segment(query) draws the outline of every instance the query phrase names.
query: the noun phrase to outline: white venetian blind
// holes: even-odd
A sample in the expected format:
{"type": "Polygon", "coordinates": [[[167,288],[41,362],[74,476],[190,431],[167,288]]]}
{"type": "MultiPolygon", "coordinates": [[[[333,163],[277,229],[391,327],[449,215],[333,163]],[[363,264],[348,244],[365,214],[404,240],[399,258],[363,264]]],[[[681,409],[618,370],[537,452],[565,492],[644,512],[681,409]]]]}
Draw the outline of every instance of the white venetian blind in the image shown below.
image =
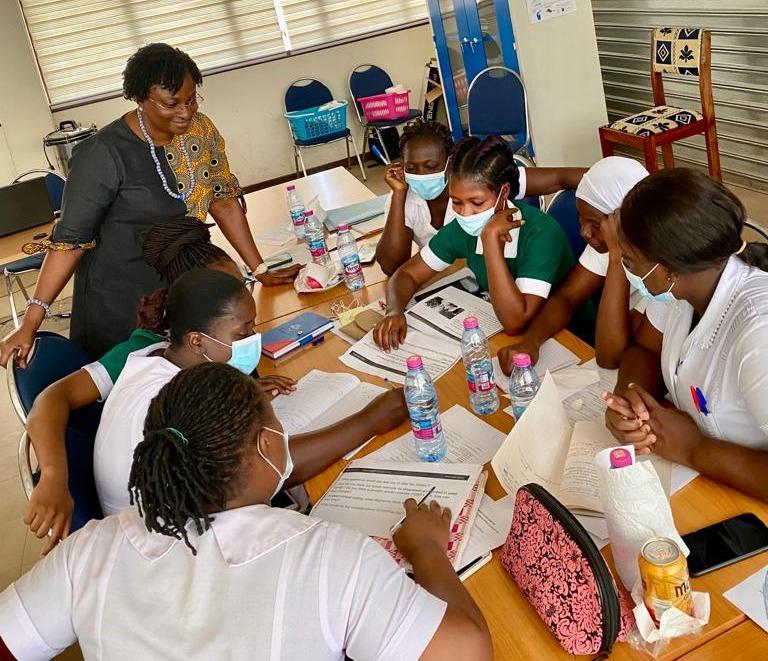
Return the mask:
{"type": "Polygon", "coordinates": [[[279,0],[285,17],[291,48],[296,50],[369,33],[425,19],[428,15],[426,0],[279,0]]]}
{"type": "Polygon", "coordinates": [[[128,57],[141,46],[153,42],[166,42],[189,53],[203,70],[259,58],[285,51],[273,0],[20,0],[51,104],[55,108],[75,100],[111,93],[121,88],[121,75],[128,57]]]}

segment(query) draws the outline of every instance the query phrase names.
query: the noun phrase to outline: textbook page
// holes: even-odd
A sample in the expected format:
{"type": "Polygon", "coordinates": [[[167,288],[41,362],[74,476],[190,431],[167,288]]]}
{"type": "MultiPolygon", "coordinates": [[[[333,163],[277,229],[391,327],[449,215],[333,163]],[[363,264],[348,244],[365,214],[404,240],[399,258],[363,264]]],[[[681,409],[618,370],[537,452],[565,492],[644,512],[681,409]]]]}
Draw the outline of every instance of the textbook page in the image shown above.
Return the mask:
{"type": "MultiPolygon", "coordinates": [[[[504,439],[505,435],[457,403],[449,410],[441,414],[441,421],[447,444],[447,454],[442,463],[461,463],[484,464],[490,461],[499,448],[504,439]]],[[[374,459],[398,462],[413,462],[420,461],[415,450],[413,435],[409,432],[392,441],[367,457],[374,459]]]]}
{"type": "Polygon", "coordinates": [[[547,373],[536,396],[516,423],[491,462],[497,478],[508,493],[514,495],[521,486],[533,482],[542,485],[553,494],[557,494],[568,451],[572,431],[551,374],[547,373]]]}
{"type": "Polygon", "coordinates": [[[576,422],[570,441],[570,446],[563,470],[560,487],[556,495],[568,508],[586,514],[602,513],[603,509],[600,494],[600,486],[594,461],[595,455],[603,449],[616,446],[617,442],[603,424],[595,422],[576,422]]]}
{"type": "Polygon", "coordinates": [[[504,330],[494,311],[491,303],[450,285],[409,308],[406,313],[409,327],[460,342],[464,331],[463,322],[467,316],[473,316],[478,319],[480,327],[488,338],[489,337],[504,330]]]}
{"type": "Polygon", "coordinates": [[[314,419],[327,411],[330,407],[343,398],[360,384],[360,380],[356,376],[345,373],[330,373],[317,370],[313,370],[298,381],[296,390],[292,393],[287,395],[279,395],[272,402],[273,409],[285,432],[291,435],[301,432],[311,424],[314,419]]]}
{"type": "Polygon", "coordinates": [[[479,476],[482,468],[479,464],[436,464],[421,462],[399,463],[365,458],[351,462],[312,510],[311,516],[339,523],[368,535],[385,538],[391,537],[390,528],[399,522],[404,515],[403,502],[410,497],[420,501],[432,486],[436,487],[429,500],[437,500],[442,506],[451,508],[454,524],[479,476]]]}
{"type": "Polygon", "coordinates": [[[503,545],[508,535],[511,525],[514,507],[514,498],[508,495],[496,501],[486,494],[484,494],[474,524],[471,529],[468,541],[462,556],[462,564],[465,565],[493,550],[503,545]]]}
{"type": "Polygon", "coordinates": [[[460,357],[460,346],[457,342],[421,332],[415,329],[409,329],[405,341],[397,348],[386,353],[375,344],[372,331],[357,342],[338,359],[349,367],[403,385],[407,371],[406,359],[413,354],[421,355],[426,369],[434,381],[451,368],[460,357]]]}

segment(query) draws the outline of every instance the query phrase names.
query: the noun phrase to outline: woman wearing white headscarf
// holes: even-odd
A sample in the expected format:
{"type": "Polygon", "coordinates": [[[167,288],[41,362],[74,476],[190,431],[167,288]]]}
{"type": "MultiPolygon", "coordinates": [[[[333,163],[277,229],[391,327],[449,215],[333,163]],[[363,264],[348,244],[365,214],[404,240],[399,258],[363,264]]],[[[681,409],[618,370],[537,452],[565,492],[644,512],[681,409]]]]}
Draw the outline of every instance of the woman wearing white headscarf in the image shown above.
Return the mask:
{"type": "Polygon", "coordinates": [[[588,242],[578,262],[530,323],[527,331],[520,341],[501,350],[499,354],[502,369],[507,373],[511,371],[515,353],[529,353],[536,362],[539,350],[543,342],[568,325],[575,312],[604,285],[598,314],[595,341],[597,363],[604,367],[617,367],[631,334],[630,299],[629,286],[621,264],[615,229],[616,225],[615,214],[627,193],[641,180],[648,176],[647,170],[638,162],[624,157],[611,156],[598,161],[583,177],[576,191],[581,235],[588,242]]]}

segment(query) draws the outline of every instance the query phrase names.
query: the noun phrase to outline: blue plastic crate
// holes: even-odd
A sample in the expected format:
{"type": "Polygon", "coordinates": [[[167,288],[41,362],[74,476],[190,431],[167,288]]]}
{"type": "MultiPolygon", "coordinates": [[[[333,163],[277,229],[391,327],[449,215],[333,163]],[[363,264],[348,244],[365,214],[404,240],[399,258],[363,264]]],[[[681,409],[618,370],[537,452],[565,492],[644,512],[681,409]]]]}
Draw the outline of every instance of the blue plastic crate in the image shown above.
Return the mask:
{"type": "Polygon", "coordinates": [[[288,112],[284,115],[288,120],[295,138],[299,140],[311,140],[346,130],[347,126],[347,101],[339,101],[343,105],[333,108],[325,109],[321,106],[314,107],[299,111],[288,112]]]}

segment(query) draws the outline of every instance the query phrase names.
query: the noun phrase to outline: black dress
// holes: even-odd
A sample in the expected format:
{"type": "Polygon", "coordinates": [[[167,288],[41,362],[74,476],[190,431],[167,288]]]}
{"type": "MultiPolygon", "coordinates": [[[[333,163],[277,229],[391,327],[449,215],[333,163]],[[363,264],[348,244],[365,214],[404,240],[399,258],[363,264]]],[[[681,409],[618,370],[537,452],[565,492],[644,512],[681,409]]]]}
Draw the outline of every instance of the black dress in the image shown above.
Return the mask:
{"type": "MultiPolygon", "coordinates": [[[[70,338],[85,349],[93,359],[97,359],[116,344],[127,339],[135,326],[137,305],[141,297],[160,287],[160,277],[142,258],[143,236],[152,225],[186,215],[186,205],[180,200],[172,198],[163,188],[147,144],[137,137],[121,117],[75,148],[64,193],[62,215],[53,232],[52,241],[70,244],[82,244],[95,240],[95,247],[85,251],[75,275],[70,338]]],[[[176,179],[162,148],[157,148],[157,154],[170,189],[176,190],[176,179]]]]}

